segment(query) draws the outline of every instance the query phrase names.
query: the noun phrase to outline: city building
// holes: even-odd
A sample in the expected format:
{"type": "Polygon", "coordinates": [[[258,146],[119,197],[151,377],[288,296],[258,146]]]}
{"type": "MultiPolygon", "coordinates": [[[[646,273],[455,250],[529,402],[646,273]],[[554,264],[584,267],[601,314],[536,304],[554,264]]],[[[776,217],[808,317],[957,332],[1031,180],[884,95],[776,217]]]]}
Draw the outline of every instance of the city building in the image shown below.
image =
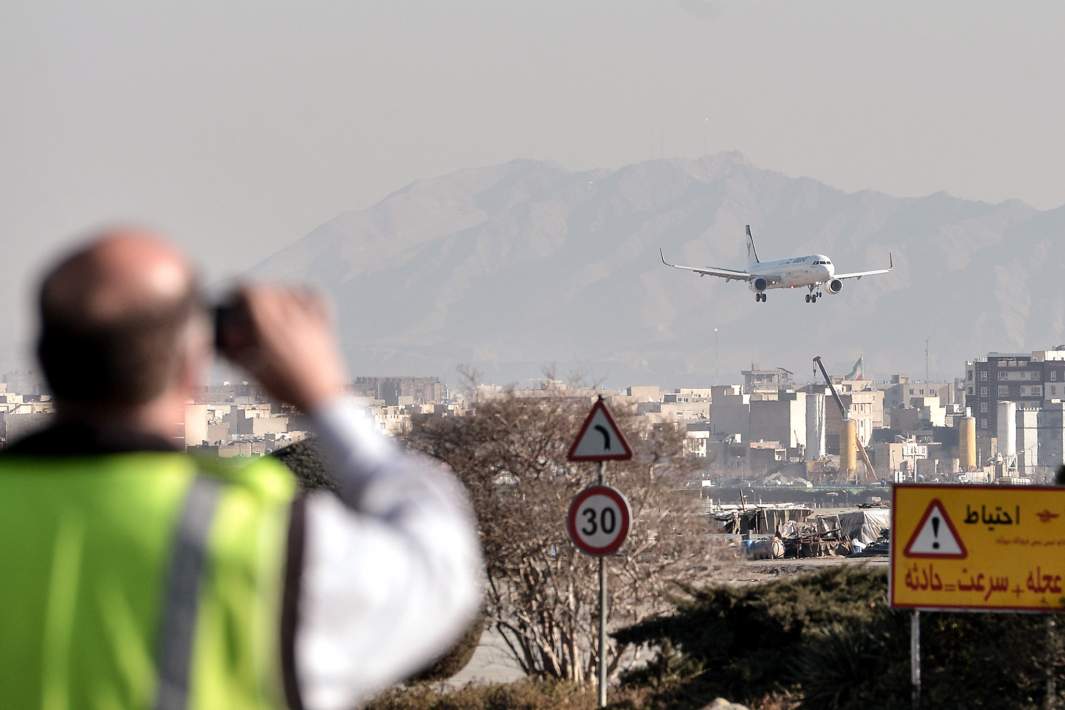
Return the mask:
{"type": "Polygon", "coordinates": [[[710,431],[706,429],[697,429],[687,428],[684,445],[686,454],[699,458],[707,458],[709,449],[710,437],[710,431]]]}
{"type": "Polygon", "coordinates": [[[1017,449],[1017,403],[1010,401],[998,401],[996,409],[996,415],[997,453],[1002,457],[1007,469],[1016,469],[1017,449]]]}
{"type": "Polygon", "coordinates": [[[751,370],[746,370],[741,373],[744,377],[744,392],[753,395],[759,395],[765,393],[774,393],[793,388],[793,373],[783,368],[764,369],[757,369],[752,366],[751,370]]]}
{"type": "Polygon", "coordinates": [[[911,406],[912,400],[918,398],[936,397],[942,405],[956,404],[955,383],[913,382],[907,375],[897,374],[891,376],[889,383],[884,388],[884,407],[886,411],[900,407],[911,406]]]}
{"type": "Polygon", "coordinates": [[[939,396],[917,396],[910,399],[906,405],[894,408],[886,411],[885,417],[890,428],[899,432],[908,433],[927,430],[937,427],[946,427],[947,407],[940,404],[939,396]]]}
{"type": "Polygon", "coordinates": [[[967,401],[976,419],[978,432],[995,432],[998,426],[998,402],[1010,401],[1026,407],[1040,407],[1045,400],[1065,399],[1065,346],[1051,350],[1037,351],[1029,353],[990,353],[983,359],[966,362],[966,387],[967,401]]]}
{"type": "Polygon", "coordinates": [[[793,449],[806,446],[807,401],[805,392],[783,391],[778,393],[777,399],[752,400],[749,404],[749,439],[754,440],[775,441],[785,448],[793,449]]]}
{"type": "Polygon", "coordinates": [[[1065,403],[1059,400],[1049,402],[1045,401],[1037,416],[1037,434],[1039,457],[1039,464],[1042,469],[1041,473],[1047,477],[1052,476],[1055,469],[1065,461],[1065,403]]]}
{"type": "Polygon", "coordinates": [[[660,402],[663,400],[662,389],[657,386],[645,385],[643,386],[631,386],[626,389],[625,393],[627,397],[631,398],[637,402],[660,402]]]}
{"type": "Polygon", "coordinates": [[[915,442],[879,442],[872,445],[871,450],[874,467],[880,480],[900,482],[914,479],[914,472],[920,470],[919,462],[928,460],[929,449],[928,445],[915,442]]]}
{"type": "Polygon", "coordinates": [[[183,427],[179,434],[177,443],[180,448],[193,447],[211,443],[208,432],[208,404],[186,404],[183,427]]]}
{"type": "Polygon", "coordinates": [[[805,388],[806,410],[806,427],[805,460],[810,461],[817,461],[827,456],[826,422],[826,406],[835,407],[834,403],[827,403],[831,395],[826,386],[811,386],[805,388]]]}
{"type": "Polygon", "coordinates": [[[403,406],[407,404],[418,404],[439,402],[447,399],[448,394],[447,387],[435,377],[356,377],[351,388],[355,394],[359,394],[383,401],[386,406],[403,406]]]}
{"type": "Polygon", "coordinates": [[[6,443],[14,441],[46,425],[52,415],[50,411],[17,410],[0,412],[0,442],[6,443]]]}
{"type": "Polygon", "coordinates": [[[1039,417],[1041,409],[1040,405],[1018,405],[1016,417],[1017,437],[1017,470],[1020,476],[1030,478],[1037,474],[1040,461],[1039,442],[1039,417]]]}
{"type": "Polygon", "coordinates": [[[711,432],[716,435],[731,435],[739,437],[739,441],[744,442],[748,441],[750,437],[750,424],[751,396],[747,394],[716,394],[711,406],[711,432]]]}

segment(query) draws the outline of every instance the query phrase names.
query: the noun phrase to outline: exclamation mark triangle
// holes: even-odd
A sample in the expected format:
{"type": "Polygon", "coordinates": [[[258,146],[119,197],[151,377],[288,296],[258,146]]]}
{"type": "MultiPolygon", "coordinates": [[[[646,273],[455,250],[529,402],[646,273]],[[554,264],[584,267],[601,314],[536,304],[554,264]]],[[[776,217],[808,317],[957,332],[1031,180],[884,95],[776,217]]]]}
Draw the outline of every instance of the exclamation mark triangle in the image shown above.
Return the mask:
{"type": "Polygon", "coordinates": [[[945,558],[962,559],[967,557],[967,549],[940,500],[934,499],[929,504],[904,550],[904,556],[915,558],[945,558]]]}

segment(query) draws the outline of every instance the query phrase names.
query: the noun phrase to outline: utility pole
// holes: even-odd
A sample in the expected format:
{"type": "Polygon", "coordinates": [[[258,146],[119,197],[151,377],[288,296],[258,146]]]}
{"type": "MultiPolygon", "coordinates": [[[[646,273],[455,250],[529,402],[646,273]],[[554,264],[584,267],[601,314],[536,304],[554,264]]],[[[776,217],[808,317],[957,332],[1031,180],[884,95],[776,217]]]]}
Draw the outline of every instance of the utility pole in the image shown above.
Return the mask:
{"type": "Polygon", "coordinates": [[[929,340],[930,339],[926,338],[925,343],[925,381],[926,383],[930,382],[929,355],[929,340]]]}
{"type": "Polygon", "coordinates": [[[714,384],[720,384],[719,376],[720,355],[719,338],[719,330],[716,326],[714,329],[715,341],[715,361],[714,384]]]}

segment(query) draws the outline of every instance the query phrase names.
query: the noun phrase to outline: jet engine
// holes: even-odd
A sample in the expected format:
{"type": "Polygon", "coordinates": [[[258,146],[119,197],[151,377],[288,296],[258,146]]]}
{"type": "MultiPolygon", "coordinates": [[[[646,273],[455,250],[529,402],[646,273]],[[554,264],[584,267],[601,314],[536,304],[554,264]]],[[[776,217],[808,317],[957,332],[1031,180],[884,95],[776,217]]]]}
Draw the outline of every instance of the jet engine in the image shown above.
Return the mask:
{"type": "Polygon", "coordinates": [[[768,284],[766,278],[759,277],[753,280],[753,285],[756,291],[761,292],[766,289],[768,284]]]}
{"type": "Polygon", "coordinates": [[[838,279],[832,279],[827,285],[826,289],[830,294],[834,295],[839,294],[842,290],[843,284],[842,280],[838,279]]]}

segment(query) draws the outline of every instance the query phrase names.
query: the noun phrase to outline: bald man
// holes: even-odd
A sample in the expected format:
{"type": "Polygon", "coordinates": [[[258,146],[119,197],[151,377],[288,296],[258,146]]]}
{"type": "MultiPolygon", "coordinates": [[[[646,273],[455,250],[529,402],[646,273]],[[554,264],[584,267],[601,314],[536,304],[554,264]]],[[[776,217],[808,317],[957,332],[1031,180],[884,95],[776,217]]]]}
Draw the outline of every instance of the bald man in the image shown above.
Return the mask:
{"type": "Polygon", "coordinates": [[[266,287],[245,288],[241,294],[246,320],[225,345],[227,357],[253,375],[267,391],[309,413],[340,491],[300,496],[288,471],[271,459],[240,461],[197,460],[174,448],[174,435],[211,362],[211,328],[191,267],[179,252],[151,232],[123,229],[99,235],[55,266],[42,280],[38,357],[55,399],[57,414],[52,425],[9,446],[0,456],[0,558],[5,572],[0,589],[0,707],[39,708],[347,708],[419,668],[453,641],[476,611],[480,560],[474,527],[462,489],[449,474],[401,452],[377,432],[370,418],[342,393],[347,377],[324,306],[305,292],[266,287]]]}

